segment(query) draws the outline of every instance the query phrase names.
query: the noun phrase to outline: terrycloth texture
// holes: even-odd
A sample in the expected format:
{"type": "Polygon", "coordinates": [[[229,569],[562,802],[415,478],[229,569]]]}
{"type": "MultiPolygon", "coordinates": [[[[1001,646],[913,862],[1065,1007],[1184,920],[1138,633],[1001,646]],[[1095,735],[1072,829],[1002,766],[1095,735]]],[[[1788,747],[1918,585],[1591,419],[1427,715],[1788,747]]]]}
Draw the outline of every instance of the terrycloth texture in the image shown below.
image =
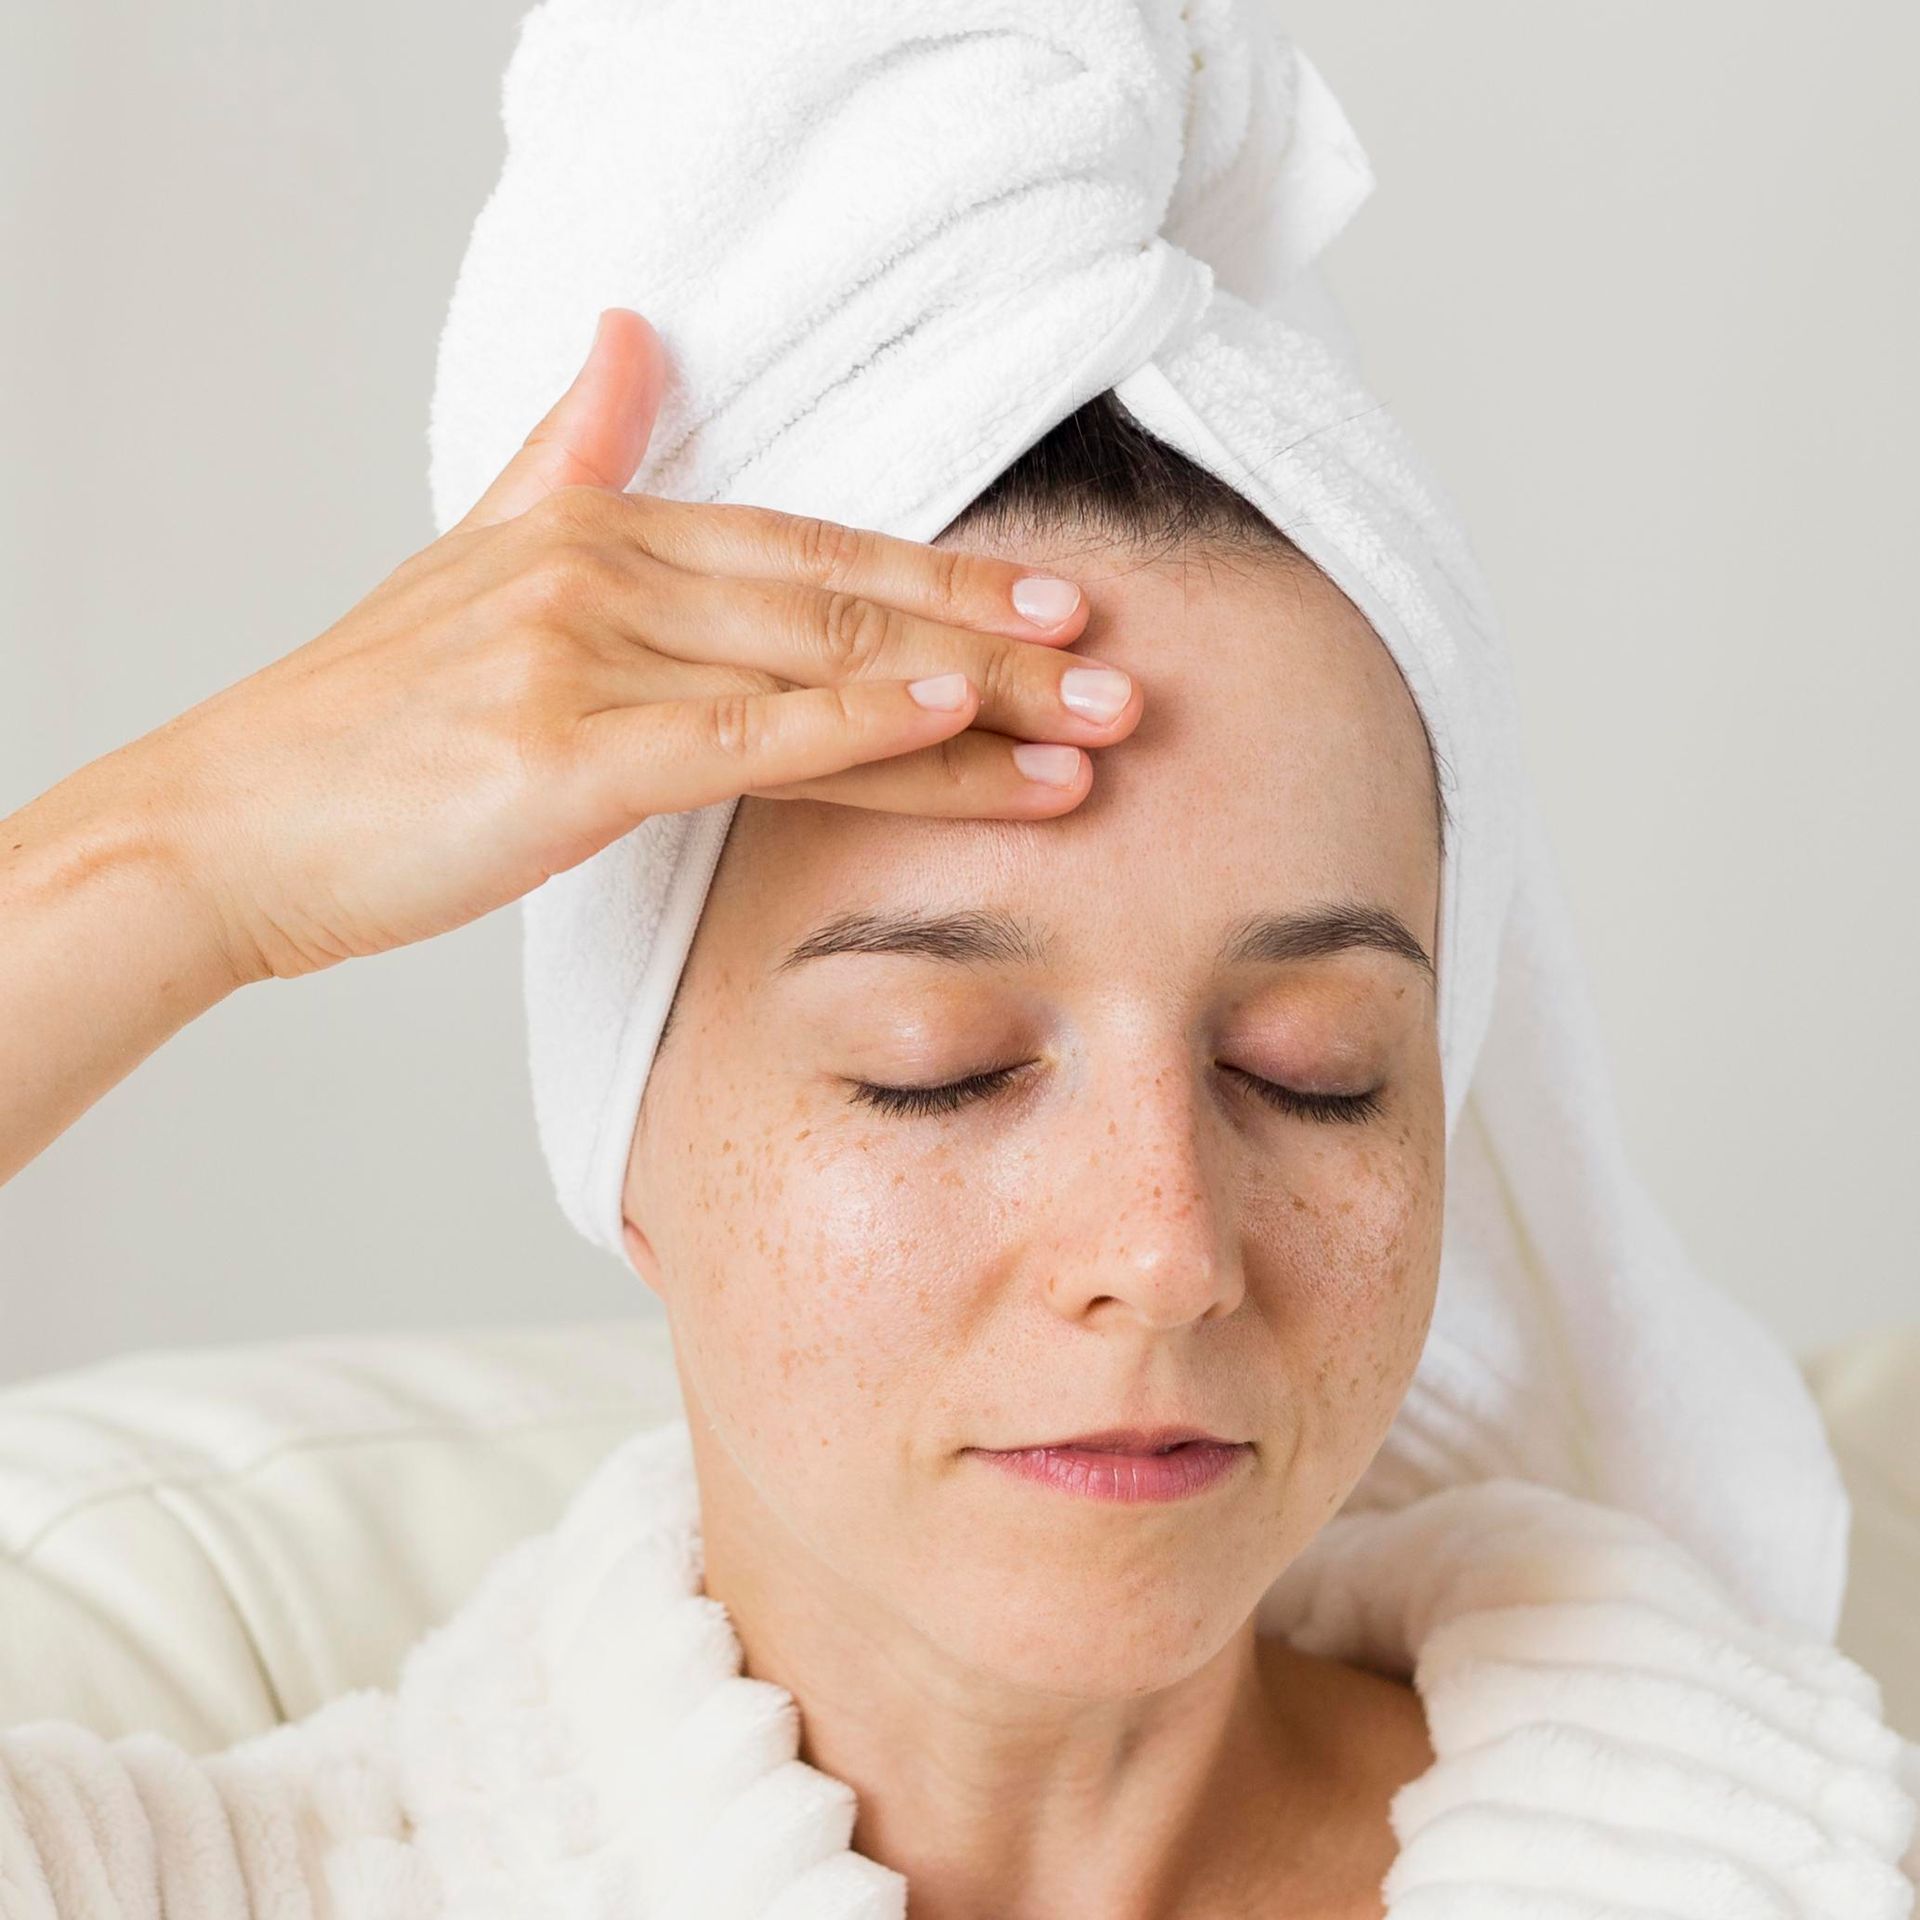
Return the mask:
{"type": "MultiPolygon", "coordinates": [[[[1442,1282],[1432,1335],[1406,1408],[1351,1506],[1392,1509],[1434,1489],[1500,1476],[1532,1479],[1646,1514],[1695,1551],[1744,1601],[1794,1631],[1831,1638],[1844,1583],[1847,1504],[1805,1385],[1775,1340],[1698,1275],[1625,1159],[1598,1026],[1522,754],[1510,676],[1487,589],[1451,510],[1348,356],[1345,325],[1311,263],[1371,190],[1368,162],[1331,91],[1256,0],[727,0],[546,0],[527,15],[504,82],[505,170],[476,223],[442,336],[430,434],[433,511],[443,529],[464,513],[576,371],[600,306],[638,307],[666,340],[672,377],[635,489],[697,500],[748,501],[929,539],[1044,431],[1109,386],[1146,427],[1254,500],[1363,611],[1399,664],[1432,733],[1453,825],[1441,892],[1439,1028],[1451,1155],[1442,1282]]],[[[526,898],[526,991],[536,1116],[561,1202],[579,1230],[621,1257],[621,1181],[646,1074],[732,814],[732,803],[654,819],[526,898]]]]}
{"type": "MultiPolygon", "coordinates": [[[[435,1920],[897,1920],[909,1911],[906,1878],[849,1847],[858,1806],[852,1788],[799,1759],[801,1716],[790,1692],[747,1674],[726,1609],[703,1592],[698,1494],[686,1421],[680,1418],[623,1442],[575,1496],[557,1528],[506,1552],[455,1618],[416,1647],[393,1694],[365,1691],[210,1759],[145,1735],[111,1744],[51,1721],[0,1734],[0,1920],[435,1920]]],[[[1831,1648],[1770,1633],[1742,1615],[1696,1563],[1644,1521],[1525,1483],[1494,1481],[1428,1496],[1398,1513],[1338,1516],[1262,1600],[1255,1625],[1312,1651],[1412,1677],[1428,1715],[1436,1761],[1391,1803],[1399,1853],[1384,1885],[1390,1920],[1899,1920],[1913,1911],[1914,1799],[1920,1756],[1880,1721],[1876,1683],[1831,1648]]]]}

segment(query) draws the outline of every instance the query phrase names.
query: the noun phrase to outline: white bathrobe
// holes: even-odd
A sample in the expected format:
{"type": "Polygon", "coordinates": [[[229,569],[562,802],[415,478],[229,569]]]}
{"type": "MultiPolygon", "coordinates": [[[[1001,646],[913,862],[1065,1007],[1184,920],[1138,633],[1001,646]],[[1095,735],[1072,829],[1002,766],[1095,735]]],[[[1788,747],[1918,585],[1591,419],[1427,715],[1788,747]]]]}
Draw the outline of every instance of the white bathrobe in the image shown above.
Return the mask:
{"type": "MultiPolygon", "coordinates": [[[[881,1920],[908,1912],[906,1878],[852,1849],[854,1792],[799,1758],[800,1714],[788,1691],[742,1673],[742,1649],[723,1607],[703,1593],[698,1498],[686,1421],[677,1419],[625,1441],[578,1491],[557,1527],[506,1552],[455,1616],[414,1648],[393,1691],[363,1690],[217,1755],[198,1757],[152,1735],[107,1742],[75,1726],[43,1721],[0,1734],[0,1916],[10,1920],[881,1920]]],[[[1262,1600],[1256,1623],[1304,1648],[1413,1676],[1437,1758],[1391,1805],[1400,1851],[1384,1887],[1390,1920],[1892,1920],[1910,1914],[1920,1754],[1883,1723],[1873,1679],[1830,1648],[1760,1629],[1652,1523],[1540,1486],[1505,1479],[1433,1494],[1396,1512],[1340,1515],[1262,1600]]]]}

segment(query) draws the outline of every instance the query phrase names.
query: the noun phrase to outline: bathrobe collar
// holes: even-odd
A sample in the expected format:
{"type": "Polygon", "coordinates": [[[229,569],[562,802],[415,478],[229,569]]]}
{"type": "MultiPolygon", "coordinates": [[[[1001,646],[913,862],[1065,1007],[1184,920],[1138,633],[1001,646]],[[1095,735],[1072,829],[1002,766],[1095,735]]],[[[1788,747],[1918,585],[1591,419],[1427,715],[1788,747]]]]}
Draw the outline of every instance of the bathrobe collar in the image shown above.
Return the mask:
{"type": "MultiPolygon", "coordinates": [[[[1309,1651],[1411,1676],[1425,1705],[1436,1761],[1392,1802],[1400,1853],[1385,1885],[1391,1920],[1564,1920],[1612,1912],[1901,1920],[1913,1893],[1896,1865],[1912,1831],[1915,1807],[1896,1779],[1901,1740],[1881,1722],[1876,1683],[1831,1648],[1779,1637],[1740,1614],[1690,1557],[1644,1522],[1542,1487],[1507,1479],[1433,1494],[1395,1512],[1340,1515],[1261,1601],[1257,1624],[1309,1651]]],[[[396,1691],[393,1722],[411,1877],[452,1920],[903,1920],[905,1877],[852,1849],[854,1790],[799,1758],[800,1715],[787,1690],[744,1674],[741,1646],[722,1605],[706,1596],[690,1432],[679,1418],[622,1443],[575,1496],[557,1529],[511,1549],[453,1620],[415,1648],[396,1691]]]]}

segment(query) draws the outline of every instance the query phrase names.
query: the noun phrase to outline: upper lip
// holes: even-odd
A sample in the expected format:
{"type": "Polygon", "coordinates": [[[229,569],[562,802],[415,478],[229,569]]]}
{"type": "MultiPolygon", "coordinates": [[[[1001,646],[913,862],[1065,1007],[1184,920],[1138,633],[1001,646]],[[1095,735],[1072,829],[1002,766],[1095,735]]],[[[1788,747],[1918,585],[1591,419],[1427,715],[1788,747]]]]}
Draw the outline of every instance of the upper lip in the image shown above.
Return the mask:
{"type": "Polygon", "coordinates": [[[1243,1444],[1224,1439],[1206,1430],[1191,1426],[1167,1426],[1158,1428],[1113,1428],[1040,1443],[1034,1448],[1007,1449],[1024,1451],[1039,1448],[1075,1448],[1123,1453],[1151,1453],[1184,1442],[1203,1442],[1218,1445],[1243,1444]]]}

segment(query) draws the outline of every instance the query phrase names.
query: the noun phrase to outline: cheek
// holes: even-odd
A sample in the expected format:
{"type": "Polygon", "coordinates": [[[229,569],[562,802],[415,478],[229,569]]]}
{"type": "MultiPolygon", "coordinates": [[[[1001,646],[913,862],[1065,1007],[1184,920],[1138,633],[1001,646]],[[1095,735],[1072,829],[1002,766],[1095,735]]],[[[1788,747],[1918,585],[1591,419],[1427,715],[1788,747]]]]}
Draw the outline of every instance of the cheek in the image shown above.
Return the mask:
{"type": "Polygon", "coordinates": [[[1419,1359],[1432,1311],[1439,1265],[1444,1191],[1444,1144],[1439,1124],[1424,1116],[1388,1121],[1361,1140],[1323,1142],[1317,1153],[1288,1161],[1285,1174],[1253,1195],[1249,1208],[1250,1287],[1266,1300],[1289,1356],[1288,1377],[1306,1397],[1304,1444],[1342,1455],[1359,1448],[1364,1461],[1389,1423],[1419,1359]]]}
{"type": "Polygon", "coordinates": [[[659,1242],[669,1276],[676,1342],[706,1407],[740,1442],[762,1452],[804,1445],[818,1458],[856,1437],[899,1447],[910,1430],[909,1411],[968,1337],[951,1277],[965,1254],[967,1184],[940,1146],[909,1153],[884,1125],[848,1124],[797,1107],[771,1131],[761,1110],[756,1133],[728,1129],[744,1112],[688,1141],[661,1190],[671,1194],[672,1217],[659,1242]]]}

